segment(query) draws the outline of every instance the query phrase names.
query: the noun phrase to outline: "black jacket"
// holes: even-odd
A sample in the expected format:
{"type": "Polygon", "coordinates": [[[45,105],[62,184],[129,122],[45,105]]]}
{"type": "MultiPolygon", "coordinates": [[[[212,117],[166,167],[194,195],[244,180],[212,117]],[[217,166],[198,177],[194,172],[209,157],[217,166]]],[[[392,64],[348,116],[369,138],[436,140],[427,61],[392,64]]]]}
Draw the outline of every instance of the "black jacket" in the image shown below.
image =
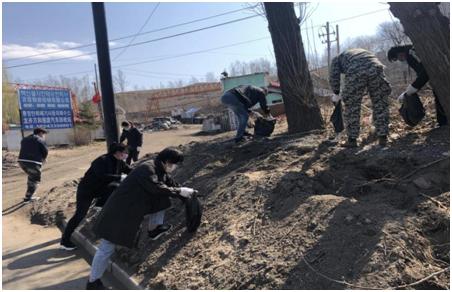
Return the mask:
{"type": "Polygon", "coordinates": [[[269,109],[267,105],[266,96],[264,92],[261,88],[255,86],[249,85],[242,85],[229,90],[238,97],[240,101],[244,104],[247,109],[249,109],[258,103],[259,103],[261,108],[265,113],[269,113],[269,109]]]}
{"type": "Polygon", "coordinates": [[[22,139],[20,151],[18,159],[20,161],[36,162],[40,164],[46,159],[48,155],[48,151],[47,146],[44,140],[37,135],[32,134],[22,139]]]}
{"type": "Polygon", "coordinates": [[[417,77],[416,79],[411,85],[415,88],[419,90],[429,81],[429,77],[423,65],[420,60],[416,55],[414,49],[410,48],[412,49],[407,48],[406,54],[407,58],[407,62],[410,67],[416,72],[417,77]]]}
{"type": "Polygon", "coordinates": [[[121,178],[122,173],[128,174],[132,170],[124,161],[116,159],[112,154],[104,154],[93,161],[90,167],[86,172],[84,176],[81,180],[78,187],[83,192],[95,197],[100,195],[105,188],[112,182],[119,182],[121,178]]]}
{"type": "Polygon", "coordinates": [[[127,144],[130,149],[135,150],[136,150],[137,147],[141,147],[143,143],[143,136],[141,132],[136,128],[132,127],[128,130],[123,130],[123,131],[120,138],[120,143],[121,143],[127,139],[127,144]]]}
{"type": "Polygon", "coordinates": [[[157,212],[171,207],[170,197],[179,197],[179,189],[175,188],[176,184],[169,175],[165,173],[161,164],[153,161],[149,161],[141,164],[134,169],[112,194],[104,206],[94,226],[94,231],[99,237],[107,240],[113,243],[131,248],[133,247],[136,235],[143,220],[145,215],[157,212]]]}

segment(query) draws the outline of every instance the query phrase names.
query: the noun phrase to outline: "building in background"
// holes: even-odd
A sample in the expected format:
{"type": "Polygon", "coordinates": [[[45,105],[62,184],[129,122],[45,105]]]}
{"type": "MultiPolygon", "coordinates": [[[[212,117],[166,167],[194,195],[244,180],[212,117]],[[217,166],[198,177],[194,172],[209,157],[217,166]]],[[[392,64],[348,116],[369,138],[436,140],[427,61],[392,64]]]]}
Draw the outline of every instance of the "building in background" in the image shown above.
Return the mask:
{"type": "Polygon", "coordinates": [[[221,83],[217,82],[209,82],[207,83],[198,83],[178,88],[124,92],[115,94],[116,104],[120,106],[126,111],[126,118],[131,121],[141,123],[148,122],[154,117],[176,114],[181,114],[190,108],[198,108],[200,113],[216,112],[221,105],[220,98],[222,90],[221,83]]]}
{"type": "MultiPolygon", "coordinates": [[[[267,96],[267,103],[273,116],[277,116],[284,113],[284,107],[283,100],[279,84],[279,82],[273,81],[270,78],[269,74],[266,72],[260,72],[258,73],[229,77],[223,77],[221,80],[223,87],[223,92],[224,92],[238,86],[243,85],[251,85],[259,87],[266,87],[270,93],[267,96]]],[[[259,109],[259,105],[256,105],[254,108],[259,109]]]]}

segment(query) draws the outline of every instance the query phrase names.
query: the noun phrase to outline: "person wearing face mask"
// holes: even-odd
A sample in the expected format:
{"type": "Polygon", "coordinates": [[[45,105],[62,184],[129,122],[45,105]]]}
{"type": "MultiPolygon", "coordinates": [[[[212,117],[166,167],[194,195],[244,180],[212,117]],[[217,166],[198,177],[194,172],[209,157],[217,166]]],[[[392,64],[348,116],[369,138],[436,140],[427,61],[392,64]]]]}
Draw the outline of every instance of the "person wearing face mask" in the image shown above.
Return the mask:
{"type": "Polygon", "coordinates": [[[72,218],[69,220],[61,239],[60,248],[67,250],[74,250],[76,247],[70,239],[72,234],[76,228],[85,217],[94,199],[97,199],[96,206],[102,207],[102,206],[111,194],[117,187],[126,174],[130,173],[132,169],[125,162],[127,155],[127,146],[120,143],[114,143],[110,146],[107,154],[102,155],[94,160],[82,179],[78,186],[76,196],[76,211],[72,218]]]}
{"type": "Polygon", "coordinates": [[[21,142],[21,146],[19,154],[18,163],[21,168],[28,176],[27,185],[27,189],[23,201],[27,203],[31,201],[39,199],[39,197],[33,197],[41,180],[41,169],[48,155],[48,151],[47,146],[45,142],[45,134],[47,134],[46,130],[42,128],[37,128],[33,130],[33,134],[23,138],[21,142]]]}
{"type": "Polygon", "coordinates": [[[141,149],[143,142],[143,134],[130,122],[125,121],[121,124],[123,131],[120,137],[120,143],[123,143],[126,139],[129,153],[129,155],[126,161],[129,166],[133,160],[135,163],[138,159],[139,153],[141,149]]]}
{"type": "MultiPolygon", "coordinates": [[[[418,92],[429,81],[429,77],[426,70],[421,61],[417,56],[413,45],[407,45],[403,46],[395,46],[389,49],[387,55],[389,61],[392,62],[398,61],[403,62],[407,62],[408,66],[413,69],[416,73],[416,77],[415,81],[410,84],[407,88],[397,99],[399,102],[403,102],[404,96],[410,96],[418,92]]],[[[448,120],[444,110],[438,99],[436,92],[433,90],[434,97],[436,110],[437,122],[439,127],[446,126],[448,125],[448,120]]]]}
{"type": "Polygon", "coordinates": [[[150,215],[149,229],[151,228],[149,235],[153,240],[168,232],[171,226],[163,225],[164,211],[171,206],[170,196],[182,199],[191,197],[196,191],[191,188],[181,187],[169,176],[184,159],[182,152],[172,148],[166,148],[158,154],[154,160],[145,162],[136,167],[113,193],[99,215],[94,227],[95,234],[101,239],[99,247],[93,259],[91,271],[87,285],[88,290],[104,289],[101,278],[117,245],[133,248],[141,223],[146,215],[150,215]]]}

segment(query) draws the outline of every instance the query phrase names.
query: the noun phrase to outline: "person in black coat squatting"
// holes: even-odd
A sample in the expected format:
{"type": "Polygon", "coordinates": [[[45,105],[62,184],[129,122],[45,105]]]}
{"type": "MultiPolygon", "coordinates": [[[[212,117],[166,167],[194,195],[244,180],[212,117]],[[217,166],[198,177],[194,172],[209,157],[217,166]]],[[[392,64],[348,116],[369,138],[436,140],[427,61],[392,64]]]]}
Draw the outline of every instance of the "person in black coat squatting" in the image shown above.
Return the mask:
{"type": "Polygon", "coordinates": [[[121,123],[123,130],[120,139],[120,143],[123,143],[127,138],[127,143],[129,155],[126,161],[129,166],[133,160],[135,163],[138,159],[139,153],[141,149],[143,142],[143,134],[130,122],[125,121],[121,123]]]}
{"type": "Polygon", "coordinates": [[[109,152],[95,159],[78,185],[76,197],[76,210],[74,215],[68,222],[60,243],[62,249],[69,250],[73,250],[77,247],[70,240],[72,234],[76,228],[85,217],[93,200],[97,197],[96,206],[101,207],[103,206],[113,191],[118,186],[120,181],[132,170],[124,161],[127,157],[127,147],[123,144],[113,143],[109,148],[109,152]]]}
{"type": "Polygon", "coordinates": [[[21,142],[21,146],[19,154],[18,163],[21,168],[28,176],[27,184],[27,188],[25,196],[23,200],[26,203],[31,202],[30,201],[39,199],[39,197],[33,197],[41,180],[41,169],[48,155],[48,151],[47,146],[45,142],[45,134],[47,134],[46,130],[42,128],[37,128],[33,130],[33,134],[23,138],[21,142]]]}
{"type": "Polygon", "coordinates": [[[158,154],[155,160],[142,163],[133,170],[113,193],[102,210],[94,226],[94,232],[101,240],[92,262],[91,271],[87,285],[87,290],[105,289],[100,279],[106,270],[109,259],[112,255],[117,245],[133,248],[136,236],[145,215],[151,214],[151,221],[150,227],[155,229],[149,231],[149,235],[155,239],[161,234],[166,233],[170,227],[163,225],[164,210],[171,206],[170,197],[189,198],[197,191],[190,188],[180,187],[173,181],[169,174],[174,171],[177,165],[183,161],[183,154],[176,149],[166,148],[158,154]]]}
{"type": "MultiPolygon", "coordinates": [[[[417,76],[415,81],[407,87],[407,88],[398,98],[399,102],[402,102],[405,94],[409,96],[417,92],[429,81],[429,77],[420,59],[418,58],[412,45],[407,45],[403,46],[397,46],[393,47],[389,50],[387,54],[388,60],[392,62],[396,61],[407,62],[410,67],[415,71],[417,76]]],[[[448,121],[445,112],[438,99],[436,92],[433,90],[434,99],[435,101],[437,121],[439,127],[448,125],[448,121]]]]}

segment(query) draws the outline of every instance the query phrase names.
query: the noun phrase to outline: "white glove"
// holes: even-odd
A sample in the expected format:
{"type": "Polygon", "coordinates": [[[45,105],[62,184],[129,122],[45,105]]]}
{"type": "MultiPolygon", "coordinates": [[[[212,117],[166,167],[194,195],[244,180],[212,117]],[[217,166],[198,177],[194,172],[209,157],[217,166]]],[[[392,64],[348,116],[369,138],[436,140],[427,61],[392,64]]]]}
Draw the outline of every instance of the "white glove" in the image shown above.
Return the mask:
{"type": "Polygon", "coordinates": [[[403,92],[397,99],[397,100],[399,103],[403,103],[403,102],[405,95],[406,92],[403,92]]]}
{"type": "Polygon", "coordinates": [[[125,174],[121,174],[121,177],[120,182],[121,182],[128,176],[125,174]]]}
{"type": "Polygon", "coordinates": [[[331,96],[331,101],[334,103],[336,103],[342,99],[342,97],[340,95],[334,94],[331,96]]]}
{"type": "Polygon", "coordinates": [[[414,94],[419,90],[415,88],[410,84],[407,88],[405,92],[409,96],[414,94]]]}
{"type": "Polygon", "coordinates": [[[141,146],[137,147],[137,152],[140,152],[141,148],[141,146]]]}
{"type": "Polygon", "coordinates": [[[190,198],[195,191],[194,189],[185,187],[181,187],[180,190],[180,194],[181,196],[186,198],[190,198]]]}
{"type": "Polygon", "coordinates": [[[257,118],[259,114],[260,113],[254,112],[256,111],[251,111],[249,114],[249,116],[253,118],[257,118]]]}

